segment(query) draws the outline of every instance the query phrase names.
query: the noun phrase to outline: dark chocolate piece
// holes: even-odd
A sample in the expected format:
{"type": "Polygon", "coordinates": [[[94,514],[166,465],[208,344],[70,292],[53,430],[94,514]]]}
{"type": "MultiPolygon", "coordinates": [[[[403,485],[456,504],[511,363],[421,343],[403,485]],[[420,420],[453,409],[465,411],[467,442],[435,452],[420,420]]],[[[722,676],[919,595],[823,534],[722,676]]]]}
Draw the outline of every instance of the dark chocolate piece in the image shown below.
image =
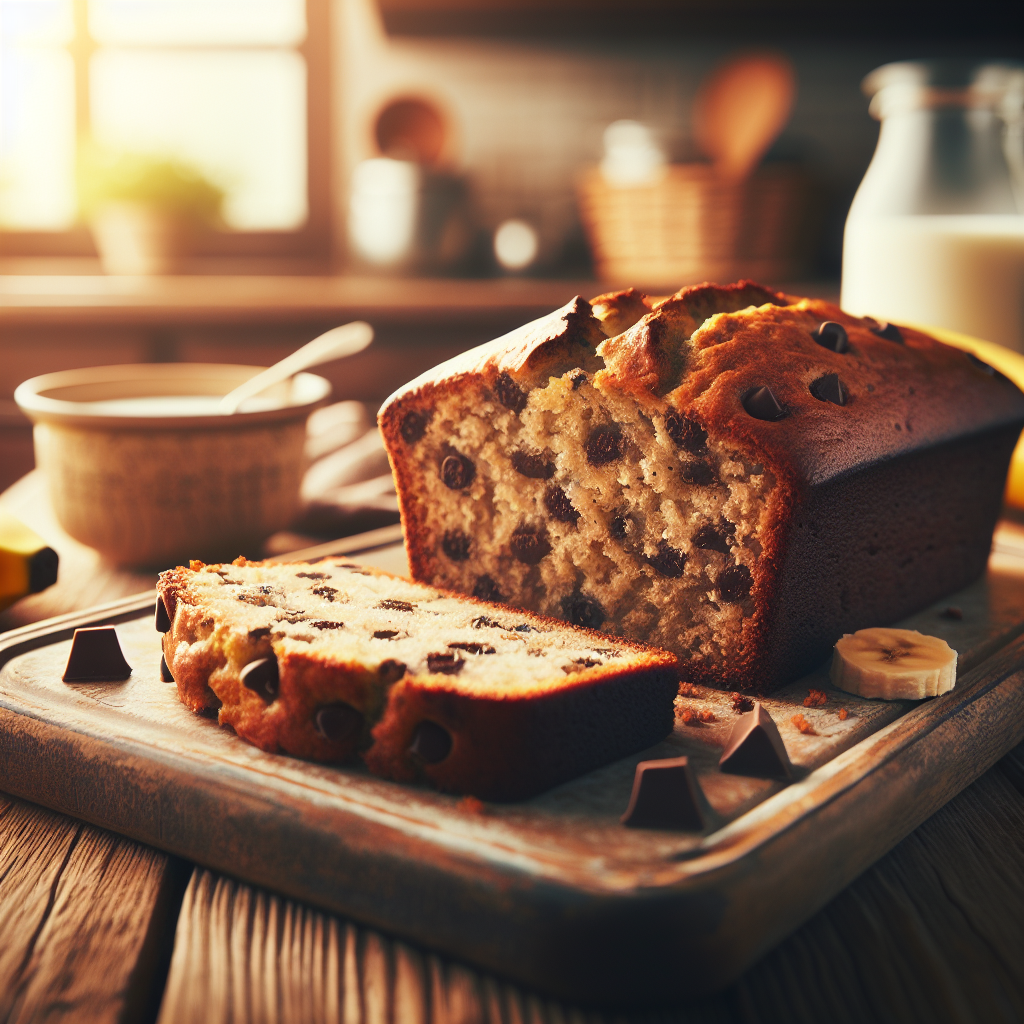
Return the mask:
{"type": "Polygon", "coordinates": [[[437,674],[454,675],[461,673],[464,664],[463,659],[451,652],[436,652],[427,655],[428,672],[437,674]]]}
{"type": "Polygon", "coordinates": [[[322,630],[340,629],[344,627],[344,622],[325,620],[311,620],[308,624],[312,627],[322,630]]]}
{"type": "Polygon", "coordinates": [[[525,632],[541,632],[535,626],[524,623],[511,627],[513,631],[522,633],[525,632]]]}
{"type": "Polygon", "coordinates": [[[110,626],[80,628],[75,630],[70,654],[62,679],[66,682],[119,681],[127,679],[133,672],[123,655],[115,628],[110,626]]]}
{"type": "Polygon", "coordinates": [[[411,602],[399,599],[382,599],[376,606],[377,609],[390,610],[406,612],[410,612],[414,611],[415,607],[411,602]]]}
{"type": "Polygon", "coordinates": [[[321,736],[331,742],[354,742],[358,737],[363,727],[363,714],[351,705],[344,702],[337,702],[317,708],[314,714],[314,727],[321,736]]]}
{"type": "Polygon", "coordinates": [[[726,554],[730,553],[729,540],[724,531],[710,524],[705,524],[696,531],[692,538],[692,543],[697,547],[704,550],[712,550],[726,554]]]}
{"type": "Polygon", "coordinates": [[[155,604],[155,627],[158,632],[163,633],[169,632],[171,628],[171,621],[162,597],[158,595],[155,604]]]}
{"type": "Polygon", "coordinates": [[[528,396],[516,383],[507,372],[502,372],[495,381],[495,392],[500,403],[517,414],[521,413],[526,407],[528,396]]]}
{"type": "Polygon", "coordinates": [[[623,449],[623,441],[620,428],[616,423],[599,427],[591,434],[586,443],[585,448],[588,461],[591,465],[598,466],[607,464],[621,458],[623,449]]]}
{"type": "Polygon", "coordinates": [[[472,592],[472,596],[479,600],[495,603],[504,601],[504,596],[499,589],[495,581],[489,575],[485,574],[477,578],[472,592]]]}
{"type": "Polygon", "coordinates": [[[464,455],[458,453],[446,457],[443,461],[441,467],[441,474],[443,482],[449,489],[460,490],[469,486],[476,474],[474,463],[464,455]]]}
{"type": "Polygon", "coordinates": [[[417,727],[408,751],[425,764],[435,764],[444,760],[450,752],[452,745],[452,738],[446,729],[434,722],[425,719],[417,727]]]}
{"type": "Polygon", "coordinates": [[[748,390],[742,397],[741,401],[746,412],[754,418],[770,422],[780,420],[786,416],[786,412],[779,403],[771,390],[766,385],[748,390]]]}
{"type": "Polygon", "coordinates": [[[57,582],[59,562],[59,558],[56,552],[50,547],[44,547],[35,552],[28,561],[29,593],[37,593],[47,588],[57,582]]]}
{"type": "Polygon", "coordinates": [[[335,596],[338,592],[338,589],[323,584],[312,587],[312,593],[325,599],[328,601],[333,603],[335,596]]]}
{"type": "Polygon", "coordinates": [[[464,533],[460,531],[449,531],[444,534],[442,541],[442,550],[449,559],[455,562],[463,562],[469,557],[471,542],[470,538],[464,533]]]}
{"type": "Polygon", "coordinates": [[[668,578],[680,578],[683,574],[687,557],[685,553],[669,545],[667,541],[663,540],[658,543],[657,550],[654,555],[648,556],[648,563],[662,575],[668,578]]]}
{"type": "Polygon", "coordinates": [[[378,670],[378,676],[383,683],[388,684],[395,682],[403,677],[406,672],[406,665],[394,659],[388,659],[380,663],[378,670]]]}
{"type": "Polygon", "coordinates": [[[707,432],[696,423],[685,416],[675,412],[669,412],[664,419],[667,432],[677,448],[681,448],[694,455],[700,455],[706,450],[707,432]]]}
{"type": "Polygon", "coordinates": [[[519,527],[514,531],[510,540],[510,548],[513,556],[519,561],[528,565],[536,565],[551,552],[551,545],[544,527],[537,527],[524,525],[519,527]]]}
{"type": "Polygon", "coordinates": [[[606,614],[600,603],[595,599],[578,591],[561,599],[561,605],[562,617],[571,624],[587,628],[598,629],[606,618],[606,614]]]}
{"type": "Polygon", "coordinates": [[[899,328],[894,324],[883,321],[878,323],[875,327],[870,328],[872,333],[886,340],[900,344],[904,344],[904,338],[899,328]]]}
{"type": "Polygon", "coordinates": [[[810,393],[818,400],[841,406],[845,406],[848,396],[848,390],[835,373],[829,373],[815,380],[809,387],[810,393]]]}
{"type": "Polygon", "coordinates": [[[551,516],[558,521],[576,523],[581,515],[574,507],[564,491],[556,486],[551,486],[546,490],[544,498],[545,507],[551,516]]]}
{"type": "Polygon", "coordinates": [[[702,461],[681,462],[680,473],[683,482],[699,486],[708,486],[718,481],[716,473],[710,465],[702,461]]]}
{"type": "Polygon", "coordinates": [[[160,663],[160,677],[162,682],[169,683],[175,682],[174,678],[168,666],[164,655],[162,653],[160,663]]]}
{"type": "Polygon", "coordinates": [[[494,647],[480,642],[452,642],[447,644],[448,649],[459,650],[476,655],[482,655],[495,654],[496,650],[494,647]]]}
{"type": "Polygon", "coordinates": [[[831,321],[825,321],[820,324],[816,330],[812,332],[812,336],[817,344],[838,354],[845,354],[849,349],[848,335],[845,328],[842,324],[831,321]]]}
{"type": "Polygon", "coordinates": [[[400,427],[400,433],[407,444],[412,445],[419,441],[423,436],[431,418],[431,414],[412,410],[403,417],[400,427]]]}
{"type": "Polygon", "coordinates": [[[300,572],[296,573],[296,578],[304,578],[314,580],[322,580],[330,578],[328,574],[320,572],[300,572]]]}
{"type": "Polygon", "coordinates": [[[749,568],[744,565],[732,565],[727,567],[717,576],[716,584],[722,601],[729,603],[737,602],[748,596],[752,585],[752,578],[749,568]]]}
{"type": "Polygon", "coordinates": [[[257,659],[247,664],[242,670],[240,674],[241,681],[245,687],[257,693],[266,703],[270,703],[276,699],[279,691],[279,669],[276,657],[270,657],[257,659]]]}
{"type": "Polygon", "coordinates": [[[513,468],[520,474],[531,479],[550,479],[555,473],[555,464],[542,454],[516,450],[511,453],[510,458],[513,468]]]}
{"type": "Polygon", "coordinates": [[[574,391],[579,389],[582,385],[588,381],[588,376],[585,371],[579,370],[574,373],[570,379],[574,391]]]}
{"type": "Polygon", "coordinates": [[[374,639],[392,640],[398,635],[399,631],[397,630],[375,630],[372,635],[374,639]]]}
{"type": "Polygon", "coordinates": [[[703,799],[699,786],[689,767],[687,756],[667,759],[643,761],[637,765],[629,804],[621,819],[623,824],[632,827],[701,831],[704,826],[703,799]]]}
{"type": "Polygon", "coordinates": [[[471,621],[471,626],[478,629],[487,627],[494,628],[503,628],[499,622],[486,616],[478,616],[471,621]]]}
{"type": "Polygon", "coordinates": [[[752,710],[742,716],[734,725],[728,744],[719,761],[720,770],[727,773],[758,777],[789,779],[792,774],[792,766],[777,726],[760,702],[754,702],[752,710]]]}

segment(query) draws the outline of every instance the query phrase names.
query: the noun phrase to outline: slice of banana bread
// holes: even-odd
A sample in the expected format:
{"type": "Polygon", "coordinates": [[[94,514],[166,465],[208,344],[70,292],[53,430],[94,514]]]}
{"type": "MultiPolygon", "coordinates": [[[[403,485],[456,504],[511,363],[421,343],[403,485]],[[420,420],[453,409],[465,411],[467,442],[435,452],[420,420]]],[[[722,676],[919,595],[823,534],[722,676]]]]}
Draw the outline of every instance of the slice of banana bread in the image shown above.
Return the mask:
{"type": "Polygon", "coordinates": [[[309,563],[276,564],[239,560],[229,565],[193,564],[160,574],[156,627],[164,630],[163,655],[184,704],[196,713],[217,711],[220,721],[260,748],[326,762],[341,762],[361,754],[372,772],[404,782],[424,778],[440,788],[492,800],[522,799],[660,740],[671,731],[678,674],[674,656],[544,618],[452,594],[337,559],[309,563]]]}
{"type": "Polygon", "coordinates": [[[972,580],[984,570],[1010,455],[1024,420],[1024,396],[1011,382],[969,356],[916,331],[848,315],[826,302],[790,297],[748,282],[687,288],[658,303],[633,290],[582,300],[438,367],[398,391],[378,417],[395,475],[413,578],[658,645],[684,658],[684,677],[711,685],[766,692],[816,666],[845,632],[895,621],[972,580]]]}

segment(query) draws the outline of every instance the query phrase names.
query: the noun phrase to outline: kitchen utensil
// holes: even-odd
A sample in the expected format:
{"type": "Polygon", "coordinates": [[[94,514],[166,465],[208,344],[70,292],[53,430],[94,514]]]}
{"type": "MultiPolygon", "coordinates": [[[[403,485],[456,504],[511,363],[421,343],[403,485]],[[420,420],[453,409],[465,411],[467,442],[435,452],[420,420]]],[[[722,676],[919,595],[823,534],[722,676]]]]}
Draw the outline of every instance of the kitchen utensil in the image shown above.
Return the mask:
{"type": "Polygon", "coordinates": [[[235,414],[243,402],[288,379],[303,370],[354,354],[366,348],[373,341],[373,327],[362,321],[355,321],[331,329],[304,345],[288,356],[239,385],[222,398],[219,404],[219,411],[224,415],[235,414]]]}
{"type": "Polygon", "coordinates": [[[762,54],[735,58],[716,69],[703,84],[694,103],[693,116],[693,134],[700,148],[713,160],[716,171],[724,178],[735,182],[747,178],[777,137],[788,119],[795,93],[795,77],[791,63],[781,56],[762,54]]]}

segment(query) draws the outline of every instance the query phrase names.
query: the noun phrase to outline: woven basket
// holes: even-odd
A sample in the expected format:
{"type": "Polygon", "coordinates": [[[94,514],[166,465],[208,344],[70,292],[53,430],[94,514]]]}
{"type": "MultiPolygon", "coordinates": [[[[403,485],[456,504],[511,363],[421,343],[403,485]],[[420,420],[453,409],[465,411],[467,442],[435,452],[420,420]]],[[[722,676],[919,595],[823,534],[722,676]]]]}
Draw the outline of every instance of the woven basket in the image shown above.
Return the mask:
{"type": "Polygon", "coordinates": [[[769,282],[793,280],[806,265],[811,241],[808,214],[813,205],[811,180],[798,165],[768,164],[743,183],[724,181],[706,164],[671,165],[665,178],[651,186],[620,188],[609,186],[596,168],[586,173],[578,185],[581,213],[600,280],[619,286],[634,285],[663,290],[706,281],[726,282],[746,277],[769,282]]]}

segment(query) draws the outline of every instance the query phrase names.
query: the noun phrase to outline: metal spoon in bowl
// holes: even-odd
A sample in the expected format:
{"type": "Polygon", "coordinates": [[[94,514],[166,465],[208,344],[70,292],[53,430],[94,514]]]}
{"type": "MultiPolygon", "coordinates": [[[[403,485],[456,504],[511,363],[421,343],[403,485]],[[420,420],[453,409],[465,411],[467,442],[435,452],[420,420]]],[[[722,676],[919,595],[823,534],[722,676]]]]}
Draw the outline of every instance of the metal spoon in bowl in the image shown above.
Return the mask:
{"type": "Polygon", "coordinates": [[[374,335],[372,327],[364,321],[356,321],[331,329],[314,339],[272,366],[260,372],[232,390],[221,399],[218,409],[221,414],[229,415],[236,412],[244,401],[308,368],[358,353],[370,344],[374,335]]]}

